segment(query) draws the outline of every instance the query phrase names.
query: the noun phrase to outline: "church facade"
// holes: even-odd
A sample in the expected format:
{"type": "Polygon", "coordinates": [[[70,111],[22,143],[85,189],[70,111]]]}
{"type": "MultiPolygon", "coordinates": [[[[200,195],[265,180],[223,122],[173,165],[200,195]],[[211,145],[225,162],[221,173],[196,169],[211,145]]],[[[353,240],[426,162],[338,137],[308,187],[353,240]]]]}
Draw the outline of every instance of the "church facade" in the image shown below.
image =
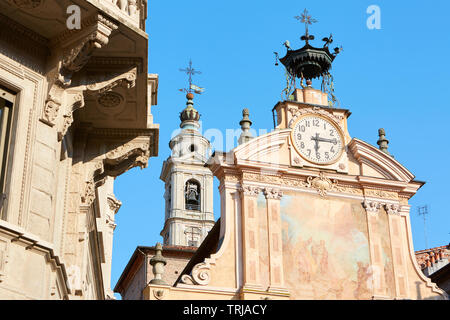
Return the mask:
{"type": "Polygon", "coordinates": [[[159,126],[153,123],[151,107],[157,103],[158,75],[148,73],[148,36],[145,31],[147,0],[120,1],[54,0],[0,0],[0,147],[1,159],[0,242],[0,299],[114,299],[110,281],[113,237],[115,225],[115,216],[122,203],[114,196],[114,178],[134,167],[146,168],[149,158],[157,155],[159,126]]]}
{"type": "Polygon", "coordinates": [[[413,174],[389,154],[386,131],[379,129],[379,148],[352,136],[348,129],[350,110],[334,107],[335,97],[332,88],[325,85],[333,79],[329,72],[332,63],[341,50],[337,47],[332,54],[328,48],[333,38],[324,38],[325,44],[322,48],[313,47],[310,42],[314,37],[308,33],[308,16],[306,10],[302,18],[306,25],[306,34],[300,38],[307,43],[300,49],[294,50],[286,42],[287,54],[278,60],[285,66],[289,84],[300,78],[301,88],[286,87],[286,99],[276,104],[273,109],[275,127],[272,132],[253,138],[248,130],[251,124],[248,110],[244,110],[241,124],[243,132],[237,147],[227,152],[215,152],[208,162],[208,167],[219,181],[221,212],[220,218],[174,283],[169,285],[161,282],[163,266],[169,264],[160,248],[151,262],[155,278],[144,288],[143,297],[150,300],[179,299],[281,299],[330,300],[405,299],[449,299],[445,292],[423,274],[416,260],[412,242],[409,201],[425,182],[416,181],[413,174]],[[323,90],[313,89],[312,82],[316,78],[323,78],[323,90]]]}
{"type": "MultiPolygon", "coordinates": [[[[296,91],[294,100],[279,102],[274,109],[277,114],[277,128],[272,132],[255,138],[226,153],[217,152],[209,162],[209,167],[220,182],[221,218],[173,285],[149,284],[144,291],[145,299],[416,299],[445,299],[447,295],[424,275],[417,264],[412,243],[408,201],[424,183],[414,180],[414,175],[387,153],[361,140],[351,137],[347,129],[347,123],[350,112],[344,109],[331,108],[323,104],[324,93],[307,86],[296,91]],[[325,137],[319,144],[324,156],[333,149],[340,154],[335,163],[324,164],[316,160],[315,164],[303,155],[299,133],[307,132],[308,120],[310,128],[318,124],[317,133],[325,127],[339,141],[328,142],[325,137]]],[[[316,142],[305,142],[305,148],[314,148],[316,142]]],[[[308,136],[315,137],[310,131],[308,136]]]]}

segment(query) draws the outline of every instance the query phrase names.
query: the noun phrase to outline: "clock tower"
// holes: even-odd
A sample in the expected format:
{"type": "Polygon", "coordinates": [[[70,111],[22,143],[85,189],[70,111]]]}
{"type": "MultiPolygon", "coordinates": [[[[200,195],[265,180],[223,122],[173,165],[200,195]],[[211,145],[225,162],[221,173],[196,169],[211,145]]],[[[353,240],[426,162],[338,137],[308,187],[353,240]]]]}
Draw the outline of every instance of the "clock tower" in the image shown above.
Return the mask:
{"type": "Polygon", "coordinates": [[[170,141],[169,146],[172,151],[171,156],[164,162],[160,177],[165,183],[165,222],[161,234],[165,245],[173,245],[198,247],[206,236],[214,224],[213,205],[213,175],[209,168],[204,166],[210,155],[210,142],[198,132],[200,115],[193,105],[194,94],[187,93],[187,107],[180,113],[181,131],[170,141]]]}

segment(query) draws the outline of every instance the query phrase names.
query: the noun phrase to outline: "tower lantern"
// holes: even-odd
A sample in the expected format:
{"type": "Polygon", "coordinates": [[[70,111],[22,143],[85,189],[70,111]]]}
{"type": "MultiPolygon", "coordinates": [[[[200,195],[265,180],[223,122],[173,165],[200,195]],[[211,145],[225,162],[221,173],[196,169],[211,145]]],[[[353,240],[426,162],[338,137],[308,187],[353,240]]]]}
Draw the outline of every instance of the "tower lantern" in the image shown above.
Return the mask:
{"type": "Polygon", "coordinates": [[[340,48],[335,48],[333,53],[330,53],[329,46],[333,41],[332,36],[322,39],[325,43],[322,48],[317,48],[310,45],[309,41],[314,40],[314,36],[309,34],[308,24],[309,25],[318,21],[311,18],[306,9],[301,16],[296,16],[295,18],[305,24],[306,33],[300,38],[307,43],[301,49],[295,50],[291,50],[290,46],[287,46],[287,54],[279,60],[285,67],[287,71],[292,77],[309,80],[315,79],[328,74],[334,60],[341,50],[340,48]]]}

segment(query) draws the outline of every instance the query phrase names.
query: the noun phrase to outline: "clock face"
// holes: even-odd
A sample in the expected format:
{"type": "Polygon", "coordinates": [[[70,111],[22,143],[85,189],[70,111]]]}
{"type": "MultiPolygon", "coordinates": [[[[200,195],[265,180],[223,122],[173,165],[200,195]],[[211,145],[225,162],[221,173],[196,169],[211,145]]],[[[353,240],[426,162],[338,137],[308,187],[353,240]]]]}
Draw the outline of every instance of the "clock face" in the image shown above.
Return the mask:
{"type": "Polygon", "coordinates": [[[292,140],[297,151],[305,160],[317,164],[330,164],[335,162],[339,159],[343,152],[344,147],[342,131],[332,121],[324,117],[317,115],[306,115],[299,118],[295,124],[292,131],[292,140]]]}

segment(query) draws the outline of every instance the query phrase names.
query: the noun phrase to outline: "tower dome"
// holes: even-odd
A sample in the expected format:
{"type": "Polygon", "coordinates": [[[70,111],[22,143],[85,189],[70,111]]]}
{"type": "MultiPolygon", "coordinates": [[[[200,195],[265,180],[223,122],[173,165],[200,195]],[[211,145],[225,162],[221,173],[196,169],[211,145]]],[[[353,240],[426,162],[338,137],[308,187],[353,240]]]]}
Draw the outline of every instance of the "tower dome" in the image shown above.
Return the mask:
{"type": "Polygon", "coordinates": [[[180,118],[181,122],[180,127],[183,129],[198,129],[199,125],[198,122],[200,118],[200,114],[199,113],[193,106],[193,100],[194,96],[191,92],[186,95],[187,100],[186,107],[180,114],[180,118]]]}

